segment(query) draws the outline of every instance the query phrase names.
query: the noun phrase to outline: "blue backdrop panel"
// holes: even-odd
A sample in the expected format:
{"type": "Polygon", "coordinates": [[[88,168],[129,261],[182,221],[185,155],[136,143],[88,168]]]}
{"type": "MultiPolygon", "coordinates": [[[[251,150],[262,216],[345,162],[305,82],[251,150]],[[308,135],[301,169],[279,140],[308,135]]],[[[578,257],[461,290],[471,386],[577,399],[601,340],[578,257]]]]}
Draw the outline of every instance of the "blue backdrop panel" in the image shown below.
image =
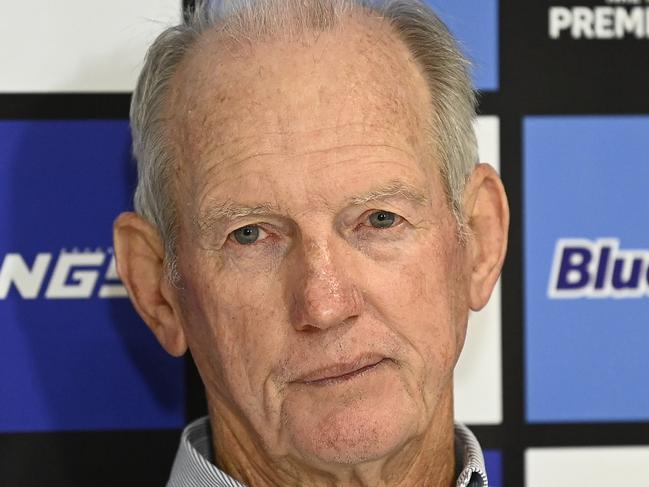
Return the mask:
{"type": "Polygon", "coordinates": [[[111,225],[116,214],[128,208],[135,178],[130,153],[130,138],[127,121],[1,121],[0,127],[0,432],[179,427],[184,423],[184,391],[182,362],[167,357],[146,327],[136,315],[114,273],[111,243],[111,225]]]}
{"type": "Polygon", "coordinates": [[[646,194],[649,177],[649,117],[527,117],[524,124],[525,275],[527,420],[532,422],[649,420],[649,389],[647,385],[649,330],[649,199],[646,194]]]}
{"type": "Polygon", "coordinates": [[[499,66],[498,45],[499,41],[498,28],[498,0],[427,0],[428,4],[435,9],[454,34],[461,42],[465,52],[471,60],[474,66],[474,82],[479,90],[494,91],[499,88],[499,66]]]}
{"type": "Polygon", "coordinates": [[[489,487],[503,487],[502,462],[502,452],[499,450],[484,450],[485,465],[488,475],[489,487]]]}

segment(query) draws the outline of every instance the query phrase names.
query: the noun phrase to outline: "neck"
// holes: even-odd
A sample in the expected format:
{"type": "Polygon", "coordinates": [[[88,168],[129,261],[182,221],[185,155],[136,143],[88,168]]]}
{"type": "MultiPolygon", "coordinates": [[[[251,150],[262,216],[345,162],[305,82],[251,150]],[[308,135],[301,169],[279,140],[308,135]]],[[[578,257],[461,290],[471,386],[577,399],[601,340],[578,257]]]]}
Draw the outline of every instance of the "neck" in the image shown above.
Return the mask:
{"type": "Polygon", "coordinates": [[[386,457],[354,465],[310,465],[290,456],[274,456],[263,449],[261,440],[224,402],[212,397],[208,398],[210,418],[216,462],[219,467],[234,478],[251,487],[262,487],[279,485],[288,486],[307,485],[317,487],[343,486],[356,487],[374,486],[385,487],[452,487],[455,483],[455,467],[452,393],[450,389],[442,398],[430,424],[422,434],[409,440],[404,446],[386,457]]]}

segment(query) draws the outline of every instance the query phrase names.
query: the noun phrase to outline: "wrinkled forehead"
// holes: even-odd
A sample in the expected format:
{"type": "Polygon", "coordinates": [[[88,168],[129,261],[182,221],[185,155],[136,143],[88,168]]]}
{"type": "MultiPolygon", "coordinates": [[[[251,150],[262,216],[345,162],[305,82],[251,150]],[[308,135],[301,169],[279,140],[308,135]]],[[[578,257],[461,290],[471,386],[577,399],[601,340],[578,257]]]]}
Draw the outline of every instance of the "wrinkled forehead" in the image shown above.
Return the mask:
{"type": "Polygon", "coordinates": [[[330,31],[304,34],[299,38],[247,41],[228,39],[216,31],[205,33],[181,65],[174,80],[170,101],[172,133],[181,152],[182,164],[199,161],[218,150],[236,150],[237,146],[258,144],[261,152],[265,140],[272,136],[275,149],[280,144],[285,151],[308,150],[321,142],[320,133],[335,130],[338,138],[349,136],[354,141],[361,132],[366,143],[389,144],[414,150],[423,144],[425,126],[429,117],[430,95],[419,67],[403,44],[385,21],[373,18],[351,18],[330,31]]]}

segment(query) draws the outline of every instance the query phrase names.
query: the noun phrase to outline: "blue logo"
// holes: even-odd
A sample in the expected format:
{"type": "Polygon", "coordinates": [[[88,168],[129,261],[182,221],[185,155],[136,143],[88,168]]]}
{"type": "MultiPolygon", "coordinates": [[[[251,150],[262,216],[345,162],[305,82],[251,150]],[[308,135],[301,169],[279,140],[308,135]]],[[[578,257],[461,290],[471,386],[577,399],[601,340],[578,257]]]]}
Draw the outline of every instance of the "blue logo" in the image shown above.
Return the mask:
{"type": "Polygon", "coordinates": [[[499,56],[498,52],[499,36],[498,0],[427,0],[428,4],[435,10],[460,42],[465,53],[473,63],[474,71],[473,75],[475,84],[478,89],[485,91],[497,91],[499,86],[499,56]]]}
{"type": "Polygon", "coordinates": [[[593,241],[573,238],[557,240],[548,292],[549,298],[578,298],[582,297],[603,298],[608,297],[621,298],[648,297],[649,283],[649,250],[619,250],[620,243],[618,239],[612,238],[593,241]]]}
{"type": "Polygon", "coordinates": [[[117,276],[112,248],[112,222],[118,213],[130,207],[130,199],[135,183],[134,164],[131,160],[128,124],[125,120],[98,120],[94,121],[0,121],[0,341],[0,432],[168,428],[178,428],[184,423],[184,386],[182,361],[167,356],[134,311],[117,276]]]}
{"type": "Polygon", "coordinates": [[[649,180],[649,154],[646,143],[649,132],[649,117],[528,117],[524,122],[524,212],[526,407],[529,422],[549,422],[646,421],[649,417],[649,356],[647,349],[649,338],[649,246],[649,202],[646,185],[649,180]]]}

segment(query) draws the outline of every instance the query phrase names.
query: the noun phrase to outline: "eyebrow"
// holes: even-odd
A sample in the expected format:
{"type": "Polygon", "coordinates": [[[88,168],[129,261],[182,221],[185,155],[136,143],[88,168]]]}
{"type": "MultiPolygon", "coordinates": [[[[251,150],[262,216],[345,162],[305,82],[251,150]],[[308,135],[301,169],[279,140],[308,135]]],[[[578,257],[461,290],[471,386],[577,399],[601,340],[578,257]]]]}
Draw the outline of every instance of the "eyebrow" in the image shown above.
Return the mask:
{"type": "Polygon", "coordinates": [[[206,233],[222,222],[234,220],[238,218],[243,218],[254,215],[265,215],[278,212],[278,208],[269,203],[263,203],[253,206],[248,206],[236,203],[232,201],[227,201],[222,203],[211,206],[207,211],[194,219],[194,225],[200,233],[206,233]]]}
{"type": "Polygon", "coordinates": [[[419,190],[413,186],[402,181],[394,180],[378,188],[369,191],[363,194],[350,198],[349,201],[352,205],[359,206],[366,206],[370,203],[377,201],[382,201],[397,198],[408,200],[418,204],[424,206],[429,204],[429,198],[419,190]]]}

